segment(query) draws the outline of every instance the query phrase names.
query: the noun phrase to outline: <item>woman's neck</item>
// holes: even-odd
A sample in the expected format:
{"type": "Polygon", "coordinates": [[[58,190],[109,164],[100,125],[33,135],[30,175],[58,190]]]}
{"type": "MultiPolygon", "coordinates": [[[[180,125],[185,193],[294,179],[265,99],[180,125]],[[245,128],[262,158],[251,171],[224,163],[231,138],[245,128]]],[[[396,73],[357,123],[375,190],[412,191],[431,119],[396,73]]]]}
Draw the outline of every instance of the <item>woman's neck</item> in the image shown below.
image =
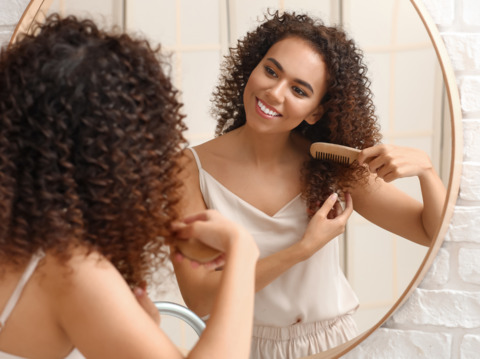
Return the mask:
{"type": "Polygon", "coordinates": [[[251,131],[248,127],[242,126],[232,133],[236,139],[237,144],[242,148],[242,153],[243,157],[260,166],[274,165],[288,161],[297,159],[300,151],[302,150],[299,145],[298,136],[291,133],[271,134],[260,134],[257,132],[251,131]]]}

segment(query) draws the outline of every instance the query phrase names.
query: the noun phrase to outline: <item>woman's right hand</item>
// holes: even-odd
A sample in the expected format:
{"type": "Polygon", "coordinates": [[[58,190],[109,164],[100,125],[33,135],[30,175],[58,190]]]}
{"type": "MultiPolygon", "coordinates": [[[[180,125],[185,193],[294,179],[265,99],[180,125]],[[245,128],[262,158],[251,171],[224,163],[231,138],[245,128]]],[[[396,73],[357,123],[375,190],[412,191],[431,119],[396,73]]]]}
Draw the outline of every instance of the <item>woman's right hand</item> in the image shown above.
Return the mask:
{"type": "Polygon", "coordinates": [[[343,208],[338,200],[338,195],[335,193],[329,196],[320,208],[312,217],[309,223],[302,239],[299,243],[306,259],[308,258],[319,250],[331,240],[345,231],[347,221],[353,211],[353,202],[350,194],[347,192],[345,195],[345,208],[343,208]]]}

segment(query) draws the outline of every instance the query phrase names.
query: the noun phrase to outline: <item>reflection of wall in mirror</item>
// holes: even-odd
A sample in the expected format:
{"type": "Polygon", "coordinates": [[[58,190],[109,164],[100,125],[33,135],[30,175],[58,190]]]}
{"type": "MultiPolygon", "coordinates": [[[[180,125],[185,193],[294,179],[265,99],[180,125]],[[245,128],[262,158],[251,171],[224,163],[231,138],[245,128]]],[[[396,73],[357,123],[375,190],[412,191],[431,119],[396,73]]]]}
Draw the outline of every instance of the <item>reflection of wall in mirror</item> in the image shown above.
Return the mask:
{"type": "Polygon", "coordinates": [[[80,16],[87,16],[93,18],[98,23],[109,27],[113,25],[122,27],[123,9],[123,2],[120,0],[104,0],[100,1],[96,0],[49,0],[51,4],[48,12],[57,12],[63,15],[66,14],[74,14],[80,16]]]}

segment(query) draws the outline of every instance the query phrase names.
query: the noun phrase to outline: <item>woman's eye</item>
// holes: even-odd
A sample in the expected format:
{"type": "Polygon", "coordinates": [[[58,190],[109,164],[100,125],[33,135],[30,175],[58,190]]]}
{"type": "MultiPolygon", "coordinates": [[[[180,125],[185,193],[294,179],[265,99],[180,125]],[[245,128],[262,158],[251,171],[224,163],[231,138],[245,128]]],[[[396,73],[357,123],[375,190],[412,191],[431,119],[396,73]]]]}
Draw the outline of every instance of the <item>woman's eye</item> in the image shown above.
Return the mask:
{"type": "Polygon", "coordinates": [[[294,88],[293,86],[293,91],[300,96],[305,97],[307,96],[307,93],[300,88],[295,86],[294,88]]]}
{"type": "Polygon", "coordinates": [[[278,77],[277,76],[275,72],[271,67],[267,66],[265,66],[265,71],[270,75],[274,77],[278,77]]]}

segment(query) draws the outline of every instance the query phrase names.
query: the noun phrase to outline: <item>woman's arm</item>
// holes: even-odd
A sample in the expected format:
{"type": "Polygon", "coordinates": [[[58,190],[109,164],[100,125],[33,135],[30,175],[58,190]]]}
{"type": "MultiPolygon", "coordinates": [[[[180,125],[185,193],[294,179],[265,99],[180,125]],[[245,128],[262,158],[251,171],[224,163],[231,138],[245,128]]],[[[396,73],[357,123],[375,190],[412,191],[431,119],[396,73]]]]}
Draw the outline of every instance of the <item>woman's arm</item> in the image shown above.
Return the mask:
{"type": "Polygon", "coordinates": [[[78,348],[86,358],[179,358],[183,357],[173,344],[137,302],[132,292],[119,273],[110,262],[98,254],[93,253],[87,256],[83,254],[75,255],[69,263],[70,268],[65,269],[53,266],[51,272],[46,277],[50,284],[48,288],[51,296],[52,307],[59,326],[74,346],[78,348]]]}
{"type": "MultiPolygon", "coordinates": [[[[54,265],[49,273],[49,292],[59,325],[74,345],[88,358],[184,358],[155,322],[139,304],[129,287],[112,264],[100,255],[94,253],[89,255],[76,255],[71,261],[71,269],[59,271],[54,265]]],[[[226,260],[215,303],[207,326],[199,340],[187,357],[192,358],[249,358],[251,331],[253,316],[254,276],[258,250],[252,238],[242,229],[213,212],[204,212],[182,231],[189,230],[191,235],[200,240],[205,240],[226,253],[226,260]]]]}
{"type": "Polygon", "coordinates": [[[351,190],[355,205],[355,210],[370,221],[389,231],[420,244],[428,246],[440,224],[443,207],[446,196],[446,190],[441,180],[433,168],[430,160],[426,153],[418,149],[388,145],[379,145],[364,150],[359,154],[358,163],[367,165],[372,174],[366,187],[357,186],[351,190]],[[412,198],[389,183],[399,178],[418,176],[422,194],[423,204],[412,198]]]}
{"type": "MultiPolygon", "coordinates": [[[[202,317],[210,314],[216,297],[222,273],[209,266],[197,265],[177,253],[174,247],[172,247],[171,254],[171,258],[178,284],[183,298],[187,306],[198,315],[202,317]]],[[[182,168],[181,177],[183,185],[182,190],[182,196],[178,206],[181,218],[207,209],[200,189],[198,169],[191,150],[185,150],[179,167],[182,168]]]]}
{"type": "Polygon", "coordinates": [[[331,240],[344,232],[347,221],[353,211],[353,205],[350,193],[345,193],[345,208],[343,209],[338,201],[336,194],[331,195],[311,219],[309,223],[302,239],[293,245],[287,248],[262,259],[257,264],[255,288],[257,292],[266,286],[287,270],[296,264],[307,259],[323,247],[331,240]]]}
{"type": "Polygon", "coordinates": [[[208,245],[225,253],[225,264],[221,273],[217,292],[206,328],[202,335],[203,341],[196,344],[195,351],[203,358],[212,358],[211,351],[213,346],[220,347],[219,352],[228,353],[217,357],[222,358],[248,358],[249,352],[253,319],[254,285],[255,269],[259,254],[258,249],[253,239],[246,230],[232,222],[224,219],[217,211],[209,210],[185,219],[186,226],[181,226],[178,231],[178,236],[183,239],[192,238],[199,239],[208,245]]]}

